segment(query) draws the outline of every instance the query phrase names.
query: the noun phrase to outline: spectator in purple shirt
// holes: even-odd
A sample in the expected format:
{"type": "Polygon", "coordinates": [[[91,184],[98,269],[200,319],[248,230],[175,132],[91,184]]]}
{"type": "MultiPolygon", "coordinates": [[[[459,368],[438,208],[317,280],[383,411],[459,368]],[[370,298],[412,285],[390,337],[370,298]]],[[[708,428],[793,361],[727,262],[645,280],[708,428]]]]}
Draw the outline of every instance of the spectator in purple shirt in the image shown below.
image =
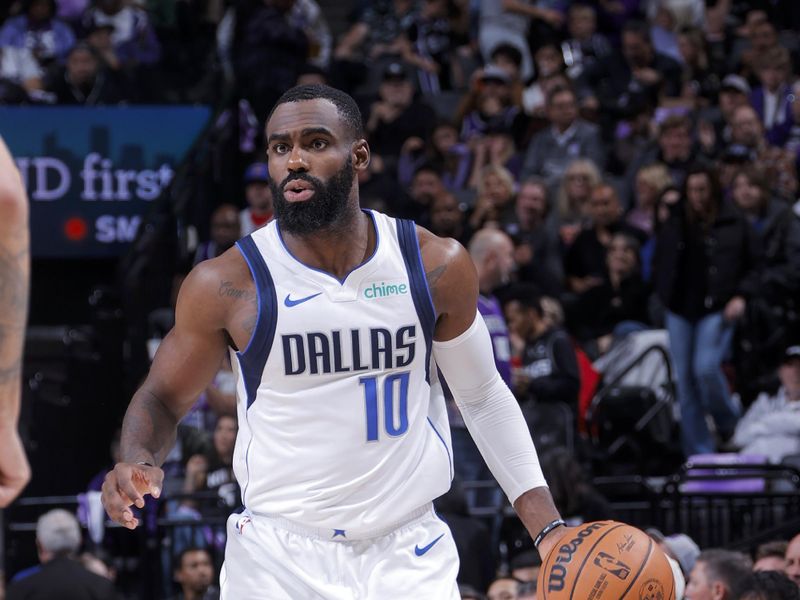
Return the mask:
{"type": "Polygon", "coordinates": [[[508,283],[515,268],[513,242],[508,235],[497,229],[482,229],[474,235],[469,245],[469,251],[477,270],[480,290],[478,309],[486,322],[492,340],[495,360],[498,371],[507,384],[511,383],[510,350],[508,331],[499,302],[491,293],[498,287],[508,283]]]}

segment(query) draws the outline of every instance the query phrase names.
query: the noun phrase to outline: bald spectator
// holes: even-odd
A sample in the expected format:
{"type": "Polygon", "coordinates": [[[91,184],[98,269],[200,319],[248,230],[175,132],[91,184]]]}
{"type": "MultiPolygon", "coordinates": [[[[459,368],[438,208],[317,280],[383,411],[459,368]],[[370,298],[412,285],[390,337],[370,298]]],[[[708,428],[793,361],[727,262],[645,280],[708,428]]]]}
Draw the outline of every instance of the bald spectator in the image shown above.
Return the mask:
{"type": "Polygon", "coordinates": [[[755,555],[755,560],[753,568],[754,571],[777,571],[784,572],[786,568],[786,558],[785,558],[788,542],[781,540],[777,540],[761,544],[757,549],[755,555]]]}
{"type": "Polygon", "coordinates": [[[743,554],[721,549],[711,549],[701,553],[692,569],[685,596],[686,600],[738,600],[752,568],[752,564],[749,558],[743,554]]]}
{"type": "Polygon", "coordinates": [[[479,289],[478,309],[486,322],[493,341],[493,347],[498,371],[506,382],[510,384],[510,348],[508,338],[508,332],[499,302],[492,294],[501,285],[508,284],[515,268],[513,243],[507,234],[495,229],[482,229],[474,235],[469,246],[469,251],[478,273],[479,289]]]}
{"type": "Polygon", "coordinates": [[[51,600],[55,598],[62,600],[114,600],[118,598],[111,581],[87,570],[76,557],[81,544],[81,529],[74,515],[62,509],[55,509],[46,513],[39,518],[36,528],[36,544],[41,567],[38,571],[16,581],[7,590],[7,600],[51,600]]]}

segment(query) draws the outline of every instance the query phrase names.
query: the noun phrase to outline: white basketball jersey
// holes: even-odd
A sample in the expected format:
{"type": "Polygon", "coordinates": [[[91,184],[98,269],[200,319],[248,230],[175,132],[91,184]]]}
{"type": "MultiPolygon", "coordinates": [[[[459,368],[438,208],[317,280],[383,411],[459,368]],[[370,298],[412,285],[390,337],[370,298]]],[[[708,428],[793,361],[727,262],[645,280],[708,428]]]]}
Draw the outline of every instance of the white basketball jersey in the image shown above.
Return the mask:
{"type": "Polygon", "coordinates": [[[234,464],[244,506],[254,514],[275,515],[341,536],[349,529],[366,531],[390,525],[448,490],[453,471],[446,411],[431,352],[435,315],[424,273],[414,224],[367,210],[377,234],[375,254],[341,280],[303,264],[292,255],[282,240],[276,221],[237,242],[256,282],[259,308],[257,323],[248,347],[236,354],[239,425],[234,464]]]}

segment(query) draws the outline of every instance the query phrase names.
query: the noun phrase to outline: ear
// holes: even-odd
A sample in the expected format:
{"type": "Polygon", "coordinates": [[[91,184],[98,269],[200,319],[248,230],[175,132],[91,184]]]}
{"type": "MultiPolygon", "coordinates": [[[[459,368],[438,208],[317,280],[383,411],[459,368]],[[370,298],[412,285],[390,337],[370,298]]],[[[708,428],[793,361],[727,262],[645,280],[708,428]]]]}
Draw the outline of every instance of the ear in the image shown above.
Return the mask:
{"type": "Polygon", "coordinates": [[[713,600],[729,600],[730,596],[729,595],[726,587],[723,583],[719,581],[714,581],[711,586],[711,593],[713,600]]]}
{"type": "Polygon", "coordinates": [[[359,171],[362,170],[366,170],[370,163],[371,153],[367,141],[364,139],[360,139],[353,143],[351,150],[352,154],[352,160],[354,168],[359,171]]]}

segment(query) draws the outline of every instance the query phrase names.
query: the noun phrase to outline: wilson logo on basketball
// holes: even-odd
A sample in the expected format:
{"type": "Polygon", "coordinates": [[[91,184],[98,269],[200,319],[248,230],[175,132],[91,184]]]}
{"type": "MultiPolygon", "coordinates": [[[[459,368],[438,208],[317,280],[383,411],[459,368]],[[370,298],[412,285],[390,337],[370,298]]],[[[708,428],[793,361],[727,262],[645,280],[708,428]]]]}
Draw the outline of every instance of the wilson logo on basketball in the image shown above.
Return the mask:
{"type": "Polygon", "coordinates": [[[548,576],[548,592],[556,592],[564,589],[567,570],[565,565],[570,563],[573,556],[583,542],[585,538],[591,536],[593,532],[603,528],[605,523],[594,523],[577,532],[577,535],[558,549],[558,554],[548,576]]]}
{"type": "Polygon", "coordinates": [[[594,564],[604,570],[620,579],[625,580],[630,574],[631,570],[629,566],[623,563],[607,553],[600,551],[594,559],[594,564]]]}

